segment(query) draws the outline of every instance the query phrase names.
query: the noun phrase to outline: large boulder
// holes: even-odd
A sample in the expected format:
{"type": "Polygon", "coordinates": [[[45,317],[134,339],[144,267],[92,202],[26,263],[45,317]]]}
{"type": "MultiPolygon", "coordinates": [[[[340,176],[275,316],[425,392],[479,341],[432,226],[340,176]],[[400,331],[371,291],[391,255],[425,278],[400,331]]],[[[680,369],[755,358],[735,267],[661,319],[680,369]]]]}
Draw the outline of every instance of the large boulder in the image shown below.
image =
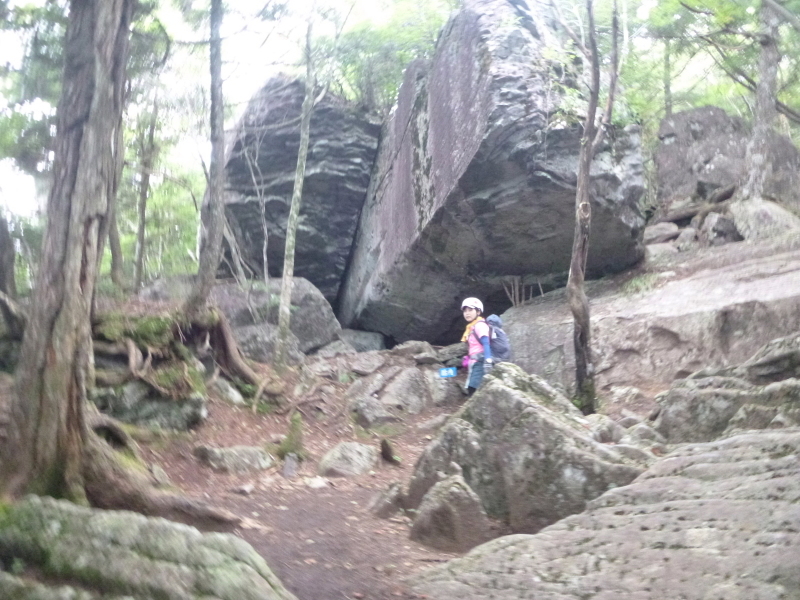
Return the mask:
{"type": "MultiPolygon", "coordinates": [[[[655,158],[658,181],[658,213],[662,218],[680,214],[682,208],[713,198],[715,194],[733,185],[740,185],[747,176],[746,156],[752,128],[742,118],[730,116],[718,107],[706,106],[673,114],[662,121],[658,133],[660,143],[655,158]]],[[[767,161],[770,166],[765,176],[763,198],[743,203],[735,203],[731,208],[737,230],[748,239],[759,237],[792,227],[796,230],[800,221],[800,152],[788,137],[772,132],[769,136],[767,161]]]]}
{"type": "MultiPolygon", "coordinates": [[[[567,109],[543,53],[554,41],[541,12],[545,3],[531,4],[532,15],[504,0],[468,0],[443,30],[430,68],[419,63],[408,66],[395,111],[385,129],[337,311],[344,325],[381,332],[398,340],[452,341],[456,328],[462,328],[457,299],[475,295],[507,306],[501,280],[503,276],[565,274],[568,269],[573,238],[576,177],[581,127],[555,115],[567,109]],[[530,27],[518,26],[522,18],[530,27]]],[[[638,206],[644,187],[639,131],[633,127],[613,133],[594,160],[590,188],[593,205],[593,225],[588,268],[590,275],[618,271],[636,263],[643,255],[641,236],[644,220],[638,206]]]]}
{"type": "Polygon", "coordinates": [[[659,461],[630,485],[617,488],[590,502],[585,512],[567,518],[534,535],[507,536],[477,547],[469,554],[413,578],[414,591],[432,600],[482,600],[489,597],[499,600],[579,600],[589,598],[594,600],[682,598],[688,600],[771,600],[800,597],[800,579],[797,568],[800,552],[800,479],[796,475],[800,454],[800,429],[781,431],[748,433],[717,442],[688,446],[659,461]]]}
{"type": "MultiPolygon", "coordinates": [[[[302,277],[294,277],[291,298],[291,310],[290,331],[297,338],[299,351],[308,353],[337,339],[341,329],[330,304],[319,290],[309,281],[302,277]]],[[[258,282],[252,282],[247,290],[234,283],[219,283],[212,290],[210,298],[228,317],[234,329],[264,323],[277,325],[281,283],[280,279],[271,279],[268,287],[258,282]]]]}
{"type": "Polygon", "coordinates": [[[26,570],[25,576],[0,573],[0,597],[36,600],[101,600],[114,598],[134,600],[167,599],[202,600],[213,598],[221,600],[294,600],[258,553],[245,541],[230,534],[203,534],[196,529],[159,518],[149,518],[129,512],[90,509],[65,501],[29,496],[17,504],[5,506],[0,519],[0,559],[3,565],[22,565],[26,570]]]}
{"type": "Polygon", "coordinates": [[[406,508],[415,508],[453,462],[460,466],[464,479],[480,499],[488,515],[503,520],[516,532],[534,532],[567,516],[582,511],[588,502],[610,489],[630,482],[643,471],[645,465],[627,457],[611,446],[595,441],[583,416],[567,399],[538,377],[524,374],[517,366],[501,362],[484,381],[482,386],[447,424],[419,458],[406,496],[406,508]]]}
{"type": "MultiPolygon", "coordinates": [[[[243,285],[230,281],[218,281],[210,293],[210,299],[226,316],[238,341],[247,347],[250,359],[266,362],[271,356],[271,348],[274,344],[274,326],[278,324],[278,314],[281,286],[281,279],[271,279],[268,286],[259,281],[251,281],[243,285]]],[[[294,277],[292,290],[290,330],[296,340],[289,341],[299,352],[308,353],[324,346],[337,339],[341,331],[341,327],[334,314],[330,304],[323,295],[313,284],[303,277],[294,277]]],[[[178,277],[157,280],[139,292],[139,298],[153,302],[183,302],[192,291],[193,277],[178,277]]]]}
{"type": "MultiPolygon", "coordinates": [[[[312,282],[331,303],[335,301],[350,252],[359,214],[364,201],[377,147],[380,125],[376,119],[329,91],[313,111],[296,247],[294,273],[312,282]]],[[[280,276],[284,255],[286,226],[293,187],[300,137],[299,120],[304,93],[304,82],[278,75],[269,81],[252,99],[232,135],[226,162],[227,192],[225,198],[226,211],[244,260],[257,273],[263,273],[264,222],[268,232],[267,259],[271,275],[280,276]]]]}
{"type": "MultiPolygon", "coordinates": [[[[598,389],[604,397],[612,397],[616,389],[634,386],[646,391],[650,399],[673,382],[705,367],[720,368],[740,364],[770,340],[800,329],[800,237],[790,243],[768,242],[736,244],[710,248],[688,258],[670,259],[663,263],[650,265],[623,283],[616,281],[589,282],[587,289],[592,311],[592,348],[598,389]]],[[[504,327],[511,340],[515,362],[528,372],[537,373],[562,390],[571,391],[574,385],[573,321],[564,292],[560,289],[503,313],[504,327]]]]}

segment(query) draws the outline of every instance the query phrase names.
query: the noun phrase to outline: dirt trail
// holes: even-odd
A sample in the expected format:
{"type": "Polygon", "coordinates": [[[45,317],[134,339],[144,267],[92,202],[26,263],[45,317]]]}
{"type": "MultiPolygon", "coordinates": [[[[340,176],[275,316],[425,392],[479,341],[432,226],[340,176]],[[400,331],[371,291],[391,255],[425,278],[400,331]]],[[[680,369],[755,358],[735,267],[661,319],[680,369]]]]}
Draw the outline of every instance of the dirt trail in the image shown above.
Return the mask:
{"type": "Polygon", "coordinates": [[[432,409],[399,425],[390,440],[403,461],[399,467],[383,463],[371,474],[352,478],[334,478],[323,488],[312,488],[307,484],[316,474],[316,464],[324,453],[340,441],[356,441],[378,445],[379,441],[341,419],[334,423],[315,422],[305,427],[304,444],[311,454],[310,460],[303,462],[297,477],[291,480],[283,477],[277,468],[251,475],[221,474],[199,464],[191,451],[198,444],[218,446],[263,445],[276,439],[288,429],[286,416],[260,415],[212,400],[208,421],[188,436],[149,445],[144,451],[146,460],[162,466],[174,484],[187,493],[246,518],[245,525],[234,532],[253,545],[285,585],[301,600],[388,600],[400,598],[417,598],[402,582],[412,574],[455,556],[426,548],[408,539],[409,521],[400,515],[390,520],[377,519],[365,509],[370,500],[395,480],[408,481],[418,456],[430,439],[430,432],[421,432],[414,425],[442,413],[443,409],[432,409]],[[235,490],[252,485],[252,491],[245,495],[235,490]]]}

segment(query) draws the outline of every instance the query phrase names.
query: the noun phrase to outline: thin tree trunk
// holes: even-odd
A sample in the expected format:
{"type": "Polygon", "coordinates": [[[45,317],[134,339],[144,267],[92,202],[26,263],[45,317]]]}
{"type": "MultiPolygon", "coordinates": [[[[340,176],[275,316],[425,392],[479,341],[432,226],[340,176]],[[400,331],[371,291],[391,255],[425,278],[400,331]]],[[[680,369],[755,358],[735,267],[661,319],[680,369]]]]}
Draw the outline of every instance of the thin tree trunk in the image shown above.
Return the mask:
{"type": "Polygon", "coordinates": [[[46,231],[34,298],[24,336],[16,378],[9,433],[0,456],[0,487],[11,496],[27,491],[85,500],[82,461],[87,434],[84,417],[92,343],[90,329],[90,316],[103,235],[107,235],[107,219],[114,192],[118,140],[133,1],[129,0],[71,0],[65,45],[62,93],[58,108],[58,121],[52,186],[48,202],[46,231]]]}
{"type": "Polygon", "coordinates": [[[141,150],[142,154],[138,206],[137,241],[135,254],[134,277],[134,289],[139,290],[142,286],[144,271],[146,222],[147,201],[149,193],[151,175],[156,153],[155,140],[155,132],[158,116],[158,100],[156,96],[153,101],[153,108],[150,118],[146,140],[142,145],[141,150]]]}
{"type": "Polygon", "coordinates": [[[761,28],[759,65],[758,70],[759,76],[756,86],[756,99],[752,137],[748,145],[746,154],[747,178],[743,187],[743,196],[744,200],[761,198],[766,180],[772,170],[769,143],[769,137],[777,113],[775,104],[777,93],[777,72],[780,59],[778,41],[780,20],[771,6],[767,2],[762,2],[760,13],[761,28]]]}
{"type": "Polygon", "coordinates": [[[109,244],[109,248],[111,256],[110,275],[112,282],[120,289],[123,285],[123,257],[119,230],[118,225],[116,201],[114,204],[113,211],[109,213],[108,236],[109,244]]]}
{"type": "Polygon", "coordinates": [[[211,30],[210,53],[211,97],[211,109],[210,120],[212,152],[209,168],[209,197],[201,212],[201,220],[205,231],[204,242],[201,246],[197,278],[194,288],[185,306],[185,312],[190,316],[198,313],[204,308],[214,283],[221,254],[224,224],[224,208],[223,204],[224,182],[224,118],[221,67],[222,62],[220,30],[223,16],[222,0],[211,0],[211,30]]]}
{"type": "MultiPolygon", "coordinates": [[[[2,211],[0,211],[0,291],[12,301],[17,299],[17,291],[15,277],[15,271],[16,253],[13,240],[9,232],[8,223],[2,211]]],[[[5,302],[0,302],[0,309],[10,336],[16,339],[21,339],[24,327],[24,323],[15,312],[13,308],[5,302]]]]}
{"type": "MultiPolygon", "coordinates": [[[[575,212],[575,228],[567,289],[567,298],[574,321],[573,338],[576,368],[576,402],[585,414],[593,413],[596,393],[594,378],[595,371],[591,354],[590,308],[584,285],[591,227],[591,215],[590,172],[592,160],[600,147],[607,127],[611,121],[618,71],[618,18],[616,0],[613,5],[612,28],[612,51],[610,80],[608,98],[600,127],[596,126],[595,120],[599,101],[600,81],[600,67],[592,0],[586,0],[588,46],[579,45],[591,66],[590,94],[579,156],[575,212]]],[[[579,39],[568,29],[575,42],[579,39]]]]}
{"type": "Polygon", "coordinates": [[[673,104],[671,84],[671,40],[667,37],[664,41],[663,83],[664,99],[665,117],[670,117],[673,112],[673,104]]]}
{"type": "Polygon", "coordinates": [[[279,333],[278,346],[276,354],[276,367],[280,370],[286,367],[288,339],[290,323],[290,309],[293,284],[296,237],[302,194],[310,132],[310,123],[313,110],[314,92],[314,74],[311,50],[311,38],[312,26],[310,21],[307,30],[306,47],[305,51],[306,71],[305,94],[301,110],[300,142],[294,182],[293,192],[287,224],[284,260],[279,309],[279,333]]]}

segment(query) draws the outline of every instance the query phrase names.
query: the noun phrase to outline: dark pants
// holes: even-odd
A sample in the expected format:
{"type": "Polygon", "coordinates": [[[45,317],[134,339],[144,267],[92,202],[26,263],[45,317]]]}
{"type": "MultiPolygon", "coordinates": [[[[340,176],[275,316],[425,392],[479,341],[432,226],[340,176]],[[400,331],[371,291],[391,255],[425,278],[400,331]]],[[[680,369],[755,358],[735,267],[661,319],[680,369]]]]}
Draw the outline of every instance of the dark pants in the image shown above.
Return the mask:
{"type": "Polygon", "coordinates": [[[484,375],[484,363],[482,359],[470,365],[468,373],[468,380],[467,384],[468,392],[473,391],[481,385],[484,375]]]}

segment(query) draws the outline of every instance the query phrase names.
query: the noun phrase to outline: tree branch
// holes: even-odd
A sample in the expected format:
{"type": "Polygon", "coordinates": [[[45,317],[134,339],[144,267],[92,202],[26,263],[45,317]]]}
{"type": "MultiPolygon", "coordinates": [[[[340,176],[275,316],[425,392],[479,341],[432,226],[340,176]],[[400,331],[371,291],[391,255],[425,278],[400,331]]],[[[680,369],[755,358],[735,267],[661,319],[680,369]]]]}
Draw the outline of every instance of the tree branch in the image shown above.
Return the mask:
{"type": "Polygon", "coordinates": [[[800,33],[800,17],[789,10],[777,1],[775,0],[762,0],[762,2],[770,7],[776,14],[784,19],[796,30],[800,33]]]}

